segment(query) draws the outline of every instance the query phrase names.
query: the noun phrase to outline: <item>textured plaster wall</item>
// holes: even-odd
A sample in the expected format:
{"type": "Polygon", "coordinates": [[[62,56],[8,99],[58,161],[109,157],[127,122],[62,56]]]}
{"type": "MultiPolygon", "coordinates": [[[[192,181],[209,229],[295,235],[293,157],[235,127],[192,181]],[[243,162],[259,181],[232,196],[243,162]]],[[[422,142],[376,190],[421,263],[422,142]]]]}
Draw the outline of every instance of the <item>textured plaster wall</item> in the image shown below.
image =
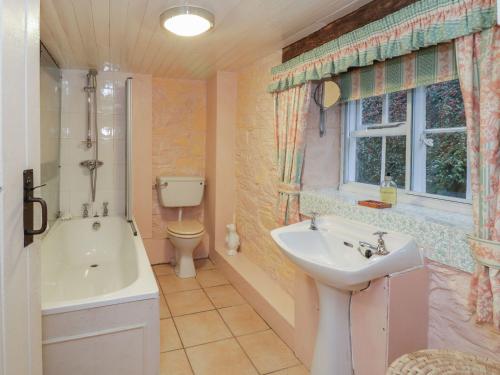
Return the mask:
{"type": "MultiPolygon", "coordinates": [[[[206,103],[206,97],[207,89],[205,81],[158,78],[153,78],[152,89],[152,117],[153,121],[152,138],[153,185],[157,176],[205,176],[206,103]]],[[[169,261],[173,253],[170,243],[166,239],[166,222],[177,219],[177,209],[160,207],[157,192],[152,190],[152,207],[153,224],[152,233],[157,256],[153,263],[161,261],[169,261]]],[[[184,219],[196,219],[203,222],[203,203],[199,207],[184,208],[184,219]]],[[[205,255],[208,251],[204,241],[197,250],[195,256],[205,255]]]]}
{"type": "MultiPolygon", "coordinates": [[[[238,77],[237,124],[236,135],[236,219],[241,240],[241,250],[282,286],[289,294],[294,295],[295,283],[295,268],[282,254],[271,238],[268,232],[278,226],[275,209],[277,193],[273,113],[273,99],[266,89],[270,79],[270,69],[281,62],[281,53],[277,52],[240,71],[238,77]]],[[[303,176],[303,188],[338,187],[340,171],[340,108],[336,105],[326,112],[326,133],[324,137],[319,137],[319,107],[312,103],[306,136],[306,149],[303,176]]]]}
{"type": "Polygon", "coordinates": [[[277,52],[239,71],[238,84],[236,147],[236,221],[241,240],[241,251],[279,283],[289,294],[293,295],[295,268],[282,254],[269,235],[269,231],[278,226],[275,213],[275,207],[277,191],[276,176],[273,119],[273,103],[272,96],[265,90],[270,80],[270,71],[271,67],[279,64],[281,60],[281,53],[277,52]]]}

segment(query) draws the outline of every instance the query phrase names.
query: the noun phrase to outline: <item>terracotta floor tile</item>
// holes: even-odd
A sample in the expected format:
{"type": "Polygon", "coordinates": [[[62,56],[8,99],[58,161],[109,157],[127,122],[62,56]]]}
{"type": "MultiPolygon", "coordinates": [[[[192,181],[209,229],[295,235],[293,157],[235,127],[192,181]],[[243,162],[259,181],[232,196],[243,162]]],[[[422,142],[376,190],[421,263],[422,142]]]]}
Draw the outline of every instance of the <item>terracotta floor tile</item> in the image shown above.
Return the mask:
{"type": "Polygon", "coordinates": [[[169,351],[182,348],[182,344],[178,335],[177,331],[175,327],[172,319],[161,319],[160,322],[160,352],[169,351]]]}
{"type": "Polygon", "coordinates": [[[186,349],[187,356],[196,375],[254,375],[258,374],[245,354],[234,338],[193,347],[186,349]]]}
{"type": "Polygon", "coordinates": [[[302,365],[298,365],[300,366],[296,366],[271,373],[270,375],[309,375],[309,371],[302,365]]]}
{"type": "Polygon", "coordinates": [[[165,298],[161,292],[160,293],[159,297],[160,315],[160,319],[165,319],[171,317],[171,314],[166,303],[165,298]]]}
{"type": "Polygon", "coordinates": [[[160,358],[160,375],[192,375],[193,373],[184,350],[176,350],[168,352],[161,353],[160,358]]]}
{"type": "Polygon", "coordinates": [[[196,278],[203,288],[213,287],[215,286],[229,284],[228,280],[224,276],[219,270],[214,269],[212,270],[203,270],[198,272],[196,278]]]}
{"type": "Polygon", "coordinates": [[[200,289],[200,285],[195,278],[179,278],[175,275],[167,275],[163,276],[159,276],[158,279],[160,283],[163,293],[166,294],[189,290],[200,289]]]}
{"type": "Polygon", "coordinates": [[[153,265],[153,270],[157,277],[158,276],[169,275],[174,274],[174,268],[169,264],[156,264],[158,265],[153,265]]]}
{"type": "Polygon", "coordinates": [[[203,312],[174,318],[175,323],[182,341],[184,347],[186,347],[203,344],[232,337],[230,332],[215,309],[211,311],[203,312]]]}
{"type": "Polygon", "coordinates": [[[253,309],[250,305],[246,304],[245,305],[235,306],[226,308],[219,310],[222,317],[227,324],[234,335],[236,336],[248,334],[266,330],[270,327],[265,322],[253,309]]]}
{"type": "Polygon", "coordinates": [[[293,353],[279,337],[271,330],[238,337],[238,340],[245,351],[261,374],[265,374],[297,365],[299,362],[293,353]]]}
{"type": "Polygon", "coordinates": [[[198,289],[199,290],[194,290],[175,293],[170,294],[166,295],[167,303],[172,315],[177,316],[212,310],[215,308],[202,290],[198,289]]]}
{"type": "Polygon", "coordinates": [[[203,259],[198,259],[194,261],[195,267],[197,271],[206,270],[215,269],[215,266],[211,260],[207,258],[203,259]]]}
{"type": "Polygon", "coordinates": [[[222,285],[220,286],[206,288],[205,291],[212,302],[217,308],[221,308],[245,304],[246,302],[236,290],[233,286],[229,285],[222,285]]]}

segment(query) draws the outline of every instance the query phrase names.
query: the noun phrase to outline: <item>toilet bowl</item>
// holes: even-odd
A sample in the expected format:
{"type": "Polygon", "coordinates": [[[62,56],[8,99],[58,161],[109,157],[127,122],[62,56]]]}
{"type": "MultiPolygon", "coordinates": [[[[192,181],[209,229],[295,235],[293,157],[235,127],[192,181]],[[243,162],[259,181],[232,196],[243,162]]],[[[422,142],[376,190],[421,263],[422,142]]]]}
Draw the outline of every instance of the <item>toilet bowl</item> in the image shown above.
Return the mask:
{"type": "Polygon", "coordinates": [[[175,250],[176,262],[175,271],[178,277],[183,278],[194,277],[196,274],[193,258],[193,252],[200,243],[204,233],[204,228],[202,224],[195,220],[182,220],[180,221],[172,221],[167,223],[167,237],[172,244],[175,250]]]}

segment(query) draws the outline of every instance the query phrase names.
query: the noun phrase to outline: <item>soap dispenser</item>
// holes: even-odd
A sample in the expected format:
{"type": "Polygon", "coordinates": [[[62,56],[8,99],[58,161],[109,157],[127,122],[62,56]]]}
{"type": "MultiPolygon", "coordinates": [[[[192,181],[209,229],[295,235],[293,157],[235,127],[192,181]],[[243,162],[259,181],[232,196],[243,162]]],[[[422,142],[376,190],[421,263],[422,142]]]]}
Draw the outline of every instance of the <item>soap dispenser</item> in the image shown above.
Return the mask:
{"type": "Polygon", "coordinates": [[[390,173],[387,173],[382,182],[380,188],[380,198],[382,202],[391,204],[392,206],[396,205],[397,201],[397,187],[396,183],[392,180],[390,173]]]}

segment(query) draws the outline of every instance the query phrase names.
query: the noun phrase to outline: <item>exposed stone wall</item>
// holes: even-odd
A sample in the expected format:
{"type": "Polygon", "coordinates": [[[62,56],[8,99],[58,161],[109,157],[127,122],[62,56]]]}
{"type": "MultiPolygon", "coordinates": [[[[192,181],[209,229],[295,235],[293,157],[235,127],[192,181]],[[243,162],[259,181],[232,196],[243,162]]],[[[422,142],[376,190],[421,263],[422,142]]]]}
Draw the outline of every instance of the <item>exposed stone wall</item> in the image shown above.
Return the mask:
{"type": "MultiPolygon", "coordinates": [[[[295,277],[295,268],[282,254],[269,235],[269,231],[277,227],[276,212],[277,181],[276,174],[273,111],[272,95],[266,90],[271,78],[270,68],[280,63],[281,54],[278,52],[260,60],[239,72],[238,79],[237,127],[236,136],[236,214],[238,229],[242,241],[241,250],[262,268],[288,292],[293,296],[295,277]]],[[[338,105],[326,112],[326,133],[323,138],[319,138],[319,108],[312,102],[308,123],[303,179],[304,188],[334,187],[338,186],[340,170],[340,110],[338,105]]]]}
{"type": "MultiPolygon", "coordinates": [[[[205,149],[206,127],[206,81],[157,78],[153,78],[152,111],[153,128],[152,133],[152,146],[153,180],[158,176],[205,176],[205,149]]],[[[177,220],[177,209],[166,209],[160,206],[156,192],[154,189],[152,196],[153,204],[153,239],[160,240],[166,239],[166,220],[177,220]]],[[[197,207],[184,209],[184,217],[203,220],[203,204],[197,207]]],[[[164,246],[169,247],[169,242],[165,241],[164,246]]]]}
{"type": "Polygon", "coordinates": [[[249,258],[263,269],[285,289],[289,294],[293,294],[295,268],[281,253],[269,234],[270,230],[278,226],[276,218],[276,199],[277,193],[274,138],[273,111],[273,103],[272,96],[265,90],[271,78],[270,73],[271,67],[280,64],[281,58],[281,53],[277,52],[239,71],[238,86],[236,145],[236,221],[241,240],[241,249],[249,258]]]}

